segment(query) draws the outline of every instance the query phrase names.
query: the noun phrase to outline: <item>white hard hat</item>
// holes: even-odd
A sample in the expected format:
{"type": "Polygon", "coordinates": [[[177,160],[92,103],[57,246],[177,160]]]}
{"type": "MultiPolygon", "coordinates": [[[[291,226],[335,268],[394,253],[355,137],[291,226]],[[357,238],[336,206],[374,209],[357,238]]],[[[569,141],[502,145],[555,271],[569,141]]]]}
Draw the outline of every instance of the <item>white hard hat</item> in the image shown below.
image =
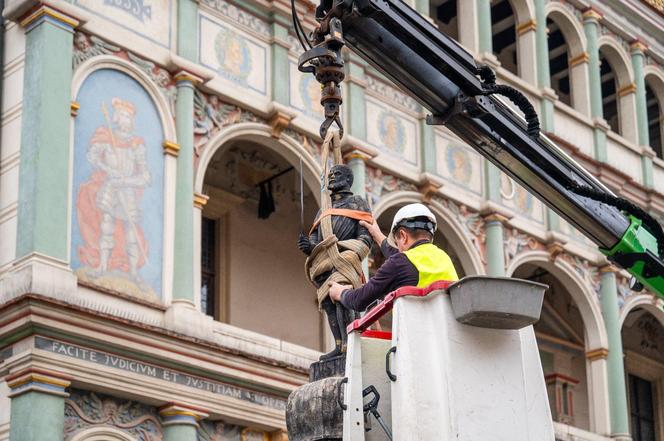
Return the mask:
{"type": "Polygon", "coordinates": [[[433,235],[437,228],[437,222],[435,216],[428,207],[420,203],[413,203],[404,206],[397,211],[393,220],[388,238],[390,242],[394,243],[393,233],[396,227],[402,225],[409,228],[423,229],[427,230],[433,235]],[[417,222],[413,219],[425,217],[430,221],[421,221],[417,222]]]}

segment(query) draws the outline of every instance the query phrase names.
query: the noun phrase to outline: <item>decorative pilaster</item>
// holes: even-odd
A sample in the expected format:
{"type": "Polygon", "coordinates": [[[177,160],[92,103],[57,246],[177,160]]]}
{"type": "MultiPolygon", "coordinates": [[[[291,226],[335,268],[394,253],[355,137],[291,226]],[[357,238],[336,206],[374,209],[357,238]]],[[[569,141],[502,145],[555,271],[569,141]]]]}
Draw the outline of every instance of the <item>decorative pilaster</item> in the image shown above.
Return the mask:
{"type": "Polygon", "coordinates": [[[421,138],[421,169],[423,172],[436,174],[437,170],[437,159],[435,141],[435,129],[433,125],[427,124],[425,119],[420,120],[421,138]]]}
{"type": "Polygon", "coordinates": [[[72,378],[56,372],[34,369],[27,369],[5,377],[10,390],[9,397],[11,398],[10,437],[11,441],[61,441],[64,436],[64,399],[70,395],[65,391],[70,384],[72,378]]]}
{"type": "Polygon", "coordinates": [[[549,62],[548,35],[546,23],[545,0],[534,0],[535,9],[536,25],[535,31],[536,33],[536,50],[537,72],[537,86],[545,91],[544,98],[541,103],[540,112],[540,119],[543,132],[554,132],[554,126],[553,119],[555,94],[552,94],[551,86],[549,62]]]}
{"type": "Polygon", "coordinates": [[[290,105],[289,88],[283,85],[290,85],[289,81],[290,73],[288,51],[290,46],[288,40],[288,31],[290,24],[289,20],[280,15],[275,14],[272,26],[272,97],[273,101],[286,106],[290,105]]]}
{"type": "Polygon", "coordinates": [[[492,44],[491,8],[491,0],[476,0],[477,4],[477,14],[479,38],[478,37],[479,47],[479,53],[485,53],[492,54],[493,51],[492,44]]]}
{"type": "Polygon", "coordinates": [[[365,74],[366,63],[354,54],[350,54],[346,63],[347,69],[347,88],[348,92],[347,97],[348,103],[347,108],[347,119],[348,133],[361,140],[366,140],[366,110],[365,89],[366,85],[365,74]]]}
{"type": "Polygon", "coordinates": [[[628,420],[629,416],[627,402],[627,394],[623,358],[623,350],[619,319],[617,285],[616,281],[615,268],[610,265],[600,268],[600,287],[601,305],[609,343],[607,362],[611,436],[620,440],[630,440],[628,420]]]}
{"type": "Polygon", "coordinates": [[[353,184],[351,188],[353,194],[366,198],[366,161],[368,156],[358,151],[352,151],[345,155],[344,159],[346,163],[351,169],[353,173],[353,184]]]}
{"type": "Polygon", "coordinates": [[[197,41],[198,37],[198,18],[197,20],[198,9],[197,2],[193,0],[179,0],[177,3],[177,54],[182,57],[192,61],[196,62],[198,57],[197,41]]]}
{"type": "MultiPolygon", "coordinates": [[[[588,8],[583,13],[584,30],[586,35],[588,52],[588,61],[590,102],[591,118],[596,119],[603,119],[602,97],[600,71],[600,63],[598,42],[599,34],[599,21],[603,16],[594,9],[588,8]]],[[[606,133],[597,123],[594,132],[594,155],[596,159],[603,162],[607,160],[606,145],[606,133]]]]}
{"type": "Polygon", "coordinates": [[[37,252],[63,261],[68,261],[69,162],[71,95],[73,31],[80,24],[77,20],[47,6],[42,5],[20,21],[20,25],[25,28],[26,38],[25,65],[23,96],[23,113],[26,117],[22,118],[16,258],[37,252]]]}
{"type": "Polygon", "coordinates": [[[502,277],[506,275],[505,269],[504,238],[504,223],[508,220],[505,216],[495,213],[491,213],[484,216],[486,237],[487,274],[492,277],[502,277]]]}
{"type": "Polygon", "coordinates": [[[182,405],[174,404],[170,404],[161,408],[159,412],[162,419],[162,424],[164,432],[163,441],[197,441],[198,421],[210,416],[201,410],[182,405]]]}
{"type": "MultiPolygon", "coordinates": [[[[639,145],[645,149],[650,148],[650,143],[648,125],[648,121],[644,69],[645,51],[648,47],[637,39],[630,44],[631,52],[631,58],[635,81],[636,91],[635,101],[636,107],[637,131],[637,137],[639,145]]],[[[643,185],[652,188],[653,184],[652,179],[652,158],[644,155],[642,159],[643,185]]]]}
{"type": "MultiPolygon", "coordinates": [[[[194,102],[194,86],[200,79],[184,71],[175,75],[177,90],[176,113],[176,127],[178,142],[180,149],[177,160],[175,218],[173,285],[173,300],[194,304],[194,229],[193,220],[194,190],[193,185],[194,179],[193,152],[194,138],[193,128],[194,102]]],[[[187,2],[191,0],[183,0],[187,2]]]]}

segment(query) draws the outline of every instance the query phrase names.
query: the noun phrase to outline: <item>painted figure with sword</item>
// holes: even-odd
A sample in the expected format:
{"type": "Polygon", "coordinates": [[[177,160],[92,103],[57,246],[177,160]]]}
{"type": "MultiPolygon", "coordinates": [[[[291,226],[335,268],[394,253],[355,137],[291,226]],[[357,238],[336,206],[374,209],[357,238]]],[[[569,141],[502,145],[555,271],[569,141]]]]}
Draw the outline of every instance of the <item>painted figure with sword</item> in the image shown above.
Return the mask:
{"type": "Polygon", "coordinates": [[[118,98],[113,98],[111,103],[112,107],[112,115],[108,110],[105,103],[101,103],[105,124],[97,128],[91,140],[86,159],[96,168],[89,181],[79,195],[79,205],[85,202],[82,197],[86,198],[90,208],[81,221],[81,227],[89,229],[81,234],[87,238],[87,247],[80,259],[100,275],[110,271],[121,271],[127,273],[134,282],[140,283],[139,268],[148,263],[148,250],[141,226],[142,210],[140,204],[143,191],[150,183],[151,178],[147,163],[147,154],[144,139],[134,134],[136,108],[132,103],[118,98]]]}

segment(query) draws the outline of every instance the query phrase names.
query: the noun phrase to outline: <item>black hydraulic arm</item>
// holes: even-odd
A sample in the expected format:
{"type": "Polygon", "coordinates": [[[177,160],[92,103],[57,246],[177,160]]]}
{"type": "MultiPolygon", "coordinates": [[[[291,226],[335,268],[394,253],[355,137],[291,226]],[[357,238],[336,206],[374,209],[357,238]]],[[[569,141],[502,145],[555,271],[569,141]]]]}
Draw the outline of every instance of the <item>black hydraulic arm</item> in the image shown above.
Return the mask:
{"type": "Polygon", "coordinates": [[[478,66],[473,57],[454,40],[439,32],[430,22],[400,0],[322,0],[315,13],[319,25],[309,38],[304,36],[293,4],[294,19],[300,40],[306,39],[305,52],[300,58],[300,70],[313,73],[323,86],[322,103],[326,110],[326,121],[321,128],[322,137],[334,121],[342,130],[338,112],[341,101],[338,84],[343,80],[343,63],[340,51],[344,44],[405,91],[432,113],[426,121],[430,124],[443,124],[504,172],[519,183],[593,241],[616,263],[628,269],[641,281],[662,296],[664,289],[664,266],[661,259],[664,243],[661,227],[647,214],[627,202],[616,203],[617,198],[603,185],[539,132],[539,123],[533,107],[522,94],[508,86],[496,85],[494,73],[485,66],[478,66]],[[526,118],[511,110],[498,95],[502,95],[516,104],[526,118]],[[624,207],[634,208],[637,215],[624,207]],[[640,228],[642,222],[649,229],[640,228]]]}

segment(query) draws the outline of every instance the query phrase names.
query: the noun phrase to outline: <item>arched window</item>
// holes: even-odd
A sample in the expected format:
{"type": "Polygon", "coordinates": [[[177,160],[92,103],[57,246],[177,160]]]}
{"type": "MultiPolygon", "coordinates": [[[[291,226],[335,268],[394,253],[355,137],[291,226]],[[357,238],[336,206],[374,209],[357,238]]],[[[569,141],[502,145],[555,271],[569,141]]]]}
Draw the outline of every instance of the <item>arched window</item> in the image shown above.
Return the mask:
{"type": "Polygon", "coordinates": [[[553,18],[547,18],[548,41],[549,57],[549,68],[550,72],[551,86],[556,92],[560,100],[570,106],[572,106],[570,76],[568,63],[569,55],[568,45],[561,29],[553,18]]]}
{"type": "Polygon", "coordinates": [[[603,116],[613,131],[617,133],[621,133],[621,129],[619,115],[617,89],[617,80],[615,71],[608,59],[602,51],[600,51],[600,66],[601,88],[603,116]]]}
{"type": "Polygon", "coordinates": [[[512,6],[508,0],[491,0],[492,43],[493,53],[504,68],[518,76],[517,46],[516,25],[516,18],[512,6]]]}
{"type": "MultiPolygon", "coordinates": [[[[300,230],[300,203],[299,170],[275,150],[253,141],[236,140],[221,146],[208,163],[202,191],[210,197],[202,212],[201,239],[201,308],[216,319],[238,327],[317,350],[324,348],[324,334],[314,288],[306,278],[303,269],[305,257],[296,246],[300,230]]],[[[312,222],[318,209],[317,200],[305,185],[304,192],[304,222],[308,225],[312,222]]]]}
{"type": "Polygon", "coordinates": [[[450,37],[459,41],[458,17],[457,0],[432,0],[430,3],[430,15],[434,20],[440,31],[450,37]]]}
{"type": "Polygon", "coordinates": [[[660,310],[656,310],[659,319],[649,311],[643,308],[637,307],[629,312],[625,319],[621,333],[624,353],[628,394],[628,403],[630,418],[630,432],[634,441],[653,441],[661,439],[664,435],[664,313],[660,310]]]}
{"type": "Polygon", "coordinates": [[[662,131],[662,121],[663,115],[660,101],[648,82],[648,78],[646,78],[646,98],[647,114],[650,146],[651,146],[659,158],[663,158],[662,131]]]}
{"type": "Polygon", "coordinates": [[[546,292],[540,319],[534,326],[543,367],[553,419],[558,422],[589,430],[590,424],[588,389],[588,382],[586,374],[585,340],[584,323],[581,313],[572,297],[568,286],[546,269],[535,263],[524,263],[515,270],[512,276],[546,284],[550,287],[546,292]]]}

